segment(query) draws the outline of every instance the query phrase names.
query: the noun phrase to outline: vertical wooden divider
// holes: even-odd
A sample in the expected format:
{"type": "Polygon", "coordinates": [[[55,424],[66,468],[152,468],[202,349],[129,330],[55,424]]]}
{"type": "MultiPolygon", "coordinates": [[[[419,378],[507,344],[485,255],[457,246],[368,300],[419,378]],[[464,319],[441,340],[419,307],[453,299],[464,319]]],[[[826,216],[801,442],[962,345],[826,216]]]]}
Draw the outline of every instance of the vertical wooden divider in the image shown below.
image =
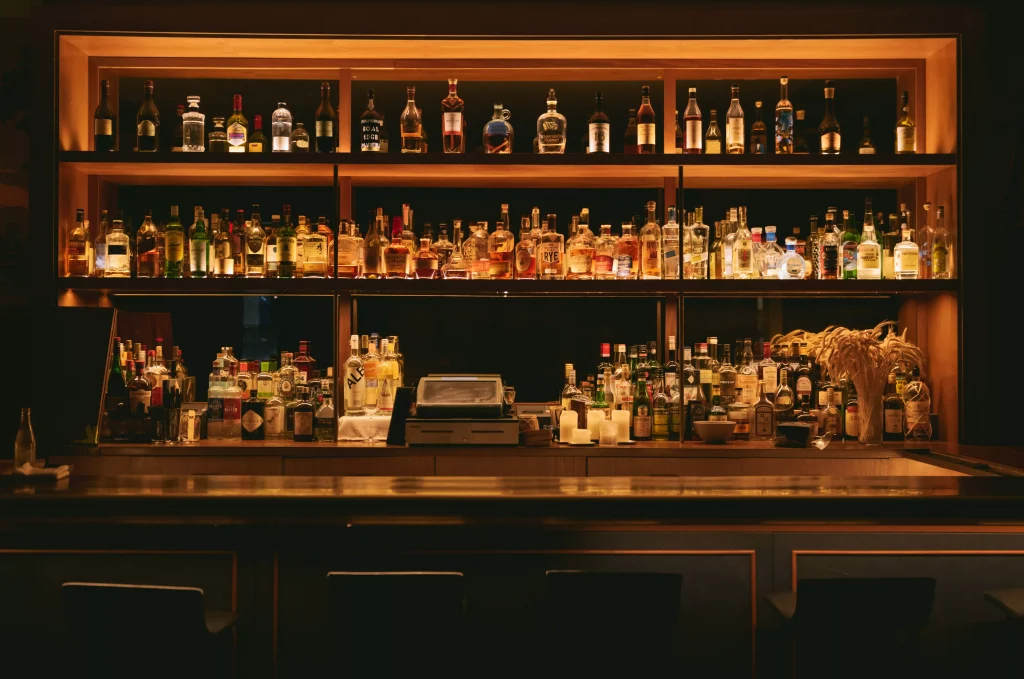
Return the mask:
{"type": "Polygon", "coordinates": [[[348,357],[349,350],[348,346],[349,338],[352,333],[352,301],[351,294],[347,291],[342,291],[335,295],[335,355],[336,375],[335,412],[337,416],[344,415],[344,392],[345,376],[344,365],[348,357]]]}
{"type": "Polygon", "coordinates": [[[91,137],[90,120],[93,112],[93,108],[87,108],[90,104],[90,67],[89,58],[80,50],[64,40],[59,42],[58,99],[58,150],[85,151],[91,149],[91,137]]]}
{"type": "Polygon", "coordinates": [[[352,113],[351,88],[352,75],[351,69],[343,68],[339,70],[338,83],[338,106],[337,110],[338,126],[338,142],[337,151],[341,153],[351,153],[351,135],[352,113]]]}
{"type": "Polygon", "coordinates": [[[666,69],[663,73],[663,90],[664,94],[663,111],[663,148],[665,154],[673,154],[678,152],[675,145],[674,114],[676,103],[676,80],[677,72],[673,69],[666,69]]]}

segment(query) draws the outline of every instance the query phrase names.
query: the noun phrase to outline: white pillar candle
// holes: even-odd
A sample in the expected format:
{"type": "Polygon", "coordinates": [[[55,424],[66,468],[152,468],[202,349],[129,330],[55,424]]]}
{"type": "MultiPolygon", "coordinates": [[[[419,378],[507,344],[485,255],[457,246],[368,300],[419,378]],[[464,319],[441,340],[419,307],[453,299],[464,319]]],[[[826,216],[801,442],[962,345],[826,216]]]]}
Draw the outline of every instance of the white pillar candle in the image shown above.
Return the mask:
{"type": "Polygon", "coordinates": [[[605,423],[605,413],[600,409],[592,409],[588,412],[587,421],[587,427],[590,433],[591,440],[597,441],[600,437],[600,428],[603,423],[605,423]]]}
{"type": "Polygon", "coordinates": [[[625,442],[629,440],[629,426],[630,414],[624,410],[616,410],[611,413],[612,417],[611,420],[617,425],[617,443],[625,442]]]}
{"type": "Polygon", "coordinates": [[[591,440],[591,437],[589,429],[583,429],[577,428],[572,430],[572,444],[589,444],[591,440]]]}
{"type": "Polygon", "coordinates": [[[572,432],[577,429],[578,419],[578,414],[570,410],[566,410],[561,413],[559,420],[559,424],[560,436],[559,441],[562,443],[569,443],[573,436],[572,432]]]}
{"type": "Polygon", "coordinates": [[[617,443],[618,425],[616,422],[608,421],[603,421],[600,426],[600,434],[599,441],[601,446],[612,446],[617,443]]]}

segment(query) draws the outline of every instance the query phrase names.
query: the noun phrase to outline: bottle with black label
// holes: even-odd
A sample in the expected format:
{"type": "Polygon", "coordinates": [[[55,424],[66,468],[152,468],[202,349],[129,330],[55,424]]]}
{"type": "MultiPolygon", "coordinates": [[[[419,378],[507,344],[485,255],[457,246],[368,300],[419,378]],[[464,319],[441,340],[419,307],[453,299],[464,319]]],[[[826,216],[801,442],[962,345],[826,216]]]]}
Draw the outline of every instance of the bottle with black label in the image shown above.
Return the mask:
{"type": "Polygon", "coordinates": [[[293,440],[297,442],[311,442],[315,440],[314,429],[314,406],[309,399],[309,388],[304,386],[300,386],[296,388],[298,395],[298,400],[294,408],[294,419],[293,440]]]}
{"type": "Polygon", "coordinates": [[[266,404],[258,398],[256,389],[249,390],[250,398],[242,402],[241,435],[241,440],[265,440],[265,410],[266,404]]]}
{"type": "Polygon", "coordinates": [[[335,153],[334,131],[335,121],[335,112],[330,102],[330,83],[325,81],[321,83],[321,101],[315,114],[316,152],[321,153],[335,153]]]}
{"type": "Polygon", "coordinates": [[[321,381],[322,401],[316,411],[314,421],[316,440],[323,442],[331,442],[336,441],[336,417],[331,392],[331,385],[330,368],[328,368],[329,378],[321,381]]]}
{"type": "Polygon", "coordinates": [[[160,125],[159,112],[155,104],[153,96],[154,82],[148,79],[144,85],[144,100],[137,113],[137,139],[136,150],[142,152],[155,152],[159,150],[159,131],[160,125]]]}
{"type": "Polygon", "coordinates": [[[94,150],[98,152],[110,152],[116,150],[116,115],[109,103],[109,80],[101,80],[101,99],[94,113],[94,150]]]}

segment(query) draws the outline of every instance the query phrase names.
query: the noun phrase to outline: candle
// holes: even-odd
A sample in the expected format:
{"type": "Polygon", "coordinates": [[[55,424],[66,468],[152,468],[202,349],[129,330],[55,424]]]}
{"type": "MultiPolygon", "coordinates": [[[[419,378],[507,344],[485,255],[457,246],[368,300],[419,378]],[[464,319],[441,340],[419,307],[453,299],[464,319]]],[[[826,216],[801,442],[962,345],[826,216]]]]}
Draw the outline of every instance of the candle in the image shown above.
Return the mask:
{"type": "Polygon", "coordinates": [[[584,429],[576,428],[572,430],[572,444],[589,444],[591,440],[591,435],[589,429],[584,429]]]}
{"type": "Polygon", "coordinates": [[[589,411],[587,418],[587,427],[590,433],[591,440],[597,441],[600,437],[600,428],[603,423],[605,423],[605,413],[600,409],[593,409],[589,411]]]}
{"type": "Polygon", "coordinates": [[[560,416],[559,422],[560,436],[559,441],[562,443],[569,443],[573,436],[572,432],[577,429],[578,417],[577,413],[572,411],[563,411],[560,416]]]}
{"type": "Polygon", "coordinates": [[[611,421],[617,425],[617,443],[621,443],[629,440],[629,427],[630,413],[624,410],[616,410],[611,413],[612,416],[611,421]]]}
{"type": "Polygon", "coordinates": [[[612,446],[617,443],[618,425],[616,422],[608,421],[603,421],[600,426],[600,432],[599,443],[603,446],[612,446]]]}

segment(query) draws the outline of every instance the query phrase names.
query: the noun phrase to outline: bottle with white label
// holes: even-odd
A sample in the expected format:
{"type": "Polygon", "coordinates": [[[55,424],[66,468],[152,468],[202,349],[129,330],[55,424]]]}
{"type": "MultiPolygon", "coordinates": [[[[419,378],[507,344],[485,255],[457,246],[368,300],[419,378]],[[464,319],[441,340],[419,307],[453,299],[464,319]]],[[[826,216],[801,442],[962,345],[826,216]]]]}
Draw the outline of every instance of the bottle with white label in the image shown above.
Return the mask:
{"type": "Polygon", "coordinates": [[[656,116],[650,100],[650,88],[647,84],[642,89],[642,103],[636,114],[637,132],[637,146],[639,154],[653,154],[657,152],[656,141],[656,116]]]}
{"type": "Polygon", "coordinates": [[[744,113],[739,100],[739,85],[734,83],[731,87],[731,101],[726,117],[726,146],[727,154],[744,154],[746,150],[745,139],[745,126],[744,113]]]}
{"type": "Polygon", "coordinates": [[[194,278],[206,278],[210,272],[210,240],[204,218],[204,212],[202,208],[196,208],[195,222],[190,229],[189,236],[189,255],[190,275],[194,278]]]}
{"type": "Polygon", "coordinates": [[[160,125],[159,112],[154,102],[153,95],[153,81],[147,80],[144,84],[144,100],[137,114],[137,139],[136,150],[142,152],[154,152],[159,150],[159,129],[160,125]]]}
{"type": "Polygon", "coordinates": [[[902,396],[905,414],[904,421],[904,436],[906,440],[929,441],[932,435],[930,390],[927,385],[921,380],[919,368],[915,366],[912,371],[910,381],[904,386],[902,396]]]}
{"type": "Polygon", "coordinates": [[[603,97],[602,92],[596,92],[595,97],[595,109],[588,121],[588,147],[587,152],[590,154],[610,152],[610,120],[606,114],[602,111],[603,97]]]}
{"type": "Polygon", "coordinates": [[[233,112],[227,121],[227,139],[229,152],[240,153],[246,152],[247,148],[248,132],[248,121],[242,113],[242,96],[236,93],[233,97],[233,112]]]}
{"type": "Polygon", "coordinates": [[[662,228],[663,272],[664,278],[668,280],[680,280],[680,229],[677,219],[677,208],[671,206],[667,208],[668,216],[667,222],[662,228]]]}
{"type": "Polygon", "coordinates": [[[820,142],[821,153],[827,155],[836,155],[840,153],[841,139],[839,123],[835,116],[834,81],[827,80],[824,87],[825,101],[825,113],[818,131],[820,142]]]}
{"type": "Polygon", "coordinates": [[[908,224],[904,223],[901,230],[902,241],[893,248],[894,270],[895,279],[917,279],[919,275],[919,246],[913,242],[908,224]]]}
{"type": "Polygon", "coordinates": [[[684,143],[683,154],[701,154],[703,151],[703,134],[701,118],[701,113],[696,100],[696,88],[692,86],[689,90],[689,100],[683,116],[685,129],[684,132],[684,143]]]}
{"type": "Polygon", "coordinates": [[[886,393],[883,403],[883,441],[900,441],[904,439],[904,403],[897,391],[896,384],[896,372],[890,372],[887,379],[886,393]]]}
{"type": "MultiPolygon", "coordinates": [[[[718,155],[722,153],[722,146],[721,133],[717,123],[717,111],[711,108],[710,115],[710,120],[705,137],[705,154],[718,155]]],[[[678,152],[682,152],[681,148],[678,152]]]]}
{"type": "Polygon", "coordinates": [[[272,113],[272,152],[291,152],[292,115],[288,109],[285,102],[278,102],[278,108],[272,113]]]}
{"type": "Polygon", "coordinates": [[[909,95],[908,91],[903,91],[901,97],[902,101],[901,112],[901,116],[896,125],[895,129],[896,139],[896,154],[916,154],[916,127],[910,115],[909,95]]]}
{"type": "MultiPolygon", "coordinates": [[[[464,131],[465,127],[464,116],[465,102],[457,95],[457,79],[448,79],[448,95],[441,102],[443,122],[443,152],[450,154],[460,154],[465,152],[465,138],[464,131]]],[[[371,110],[372,108],[372,95],[371,97],[371,110]]]]}

